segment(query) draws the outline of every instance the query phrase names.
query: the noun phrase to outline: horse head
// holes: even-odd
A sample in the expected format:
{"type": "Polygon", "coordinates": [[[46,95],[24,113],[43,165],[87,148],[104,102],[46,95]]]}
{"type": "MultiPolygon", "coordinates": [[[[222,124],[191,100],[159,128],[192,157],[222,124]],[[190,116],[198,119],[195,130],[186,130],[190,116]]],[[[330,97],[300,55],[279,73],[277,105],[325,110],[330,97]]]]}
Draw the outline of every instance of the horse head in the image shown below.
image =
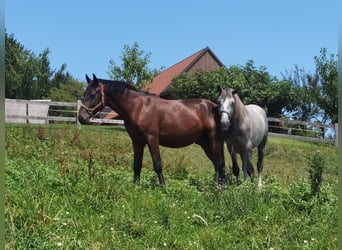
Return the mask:
{"type": "Polygon", "coordinates": [[[218,86],[217,89],[220,94],[217,101],[218,106],[218,110],[220,117],[220,123],[223,130],[226,131],[230,126],[234,112],[235,104],[235,100],[233,96],[233,95],[237,93],[235,89],[227,88],[223,88],[220,86],[218,86]]]}
{"type": "Polygon", "coordinates": [[[97,113],[101,111],[105,106],[104,84],[97,79],[94,73],[93,76],[93,80],[91,80],[86,74],[86,79],[88,83],[88,85],[84,94],[84,96],[82,100],[82,104],[79,110],[79,113],[78,118],[81,123],[86,124],[84,123],[89,123],[90,118],[94,117],[97,113]]]}

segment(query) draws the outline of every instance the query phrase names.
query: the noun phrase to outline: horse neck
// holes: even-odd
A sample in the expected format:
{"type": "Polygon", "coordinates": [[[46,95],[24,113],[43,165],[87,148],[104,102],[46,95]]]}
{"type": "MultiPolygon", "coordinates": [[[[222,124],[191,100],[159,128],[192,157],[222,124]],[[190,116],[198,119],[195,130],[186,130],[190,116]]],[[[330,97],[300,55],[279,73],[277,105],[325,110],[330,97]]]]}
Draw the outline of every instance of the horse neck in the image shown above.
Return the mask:
{"type": "Polygon", "coordinates": [[[244,104],[242,102],[238,95],[235,94],[234,96],[235,102],[235,107],[234,111],[233,120],[234,121],[238,123],[241,123],[246,116],[248,111],[244,104]]]}
{"type": "Polygon", "coordinates": [[[125,88],[122,90],[118,91],[113,89],[112,87],[108,86],[106,90],[105,91],[106,98],[108,98],[107,103],[108,106],[115,111],[120,115],[123,117],[128,117],[128,116],[136,107],[136,101],[138,96],[141,96],[138,92],[125,88]]]}

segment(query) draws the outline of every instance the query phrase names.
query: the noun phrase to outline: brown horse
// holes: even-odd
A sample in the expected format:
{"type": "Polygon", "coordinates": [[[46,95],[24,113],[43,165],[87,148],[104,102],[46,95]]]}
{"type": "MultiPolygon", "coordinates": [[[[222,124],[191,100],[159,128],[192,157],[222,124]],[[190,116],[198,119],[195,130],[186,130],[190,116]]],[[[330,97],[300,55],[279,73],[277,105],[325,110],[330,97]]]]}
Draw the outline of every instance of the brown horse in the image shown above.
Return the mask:
{"type": "Polygon", "coordinates": [[[215,169],[215,180],[220,183],[226,181],[224,170],[223,139],[219,134],[216,124],[218,118],[217,105],[209,100],[203,99],[173,100],[167,100],[151,94],[139,90],[132,85],[121,81],[111,81],[102,79],[98,79],[93,74],[93,81],[86,75],[88,86],[85,92],[83,101],[80,109],[78,118],[81,123],[87,123],[91,117],[101,110],[107,105],[117,112],[123,120],[127,131],[132,140],[134,155],[134,182],[139,184],[141,171],[144,148],[147,144],[153,161],[154,169],[158,176],[160,185],[165,184],[162,172],[162,164],[160,154],[159,145],[175,148],[184,147],[194,143],[199,144],[204,150],[209,159],[214,163],[215,169]]]}

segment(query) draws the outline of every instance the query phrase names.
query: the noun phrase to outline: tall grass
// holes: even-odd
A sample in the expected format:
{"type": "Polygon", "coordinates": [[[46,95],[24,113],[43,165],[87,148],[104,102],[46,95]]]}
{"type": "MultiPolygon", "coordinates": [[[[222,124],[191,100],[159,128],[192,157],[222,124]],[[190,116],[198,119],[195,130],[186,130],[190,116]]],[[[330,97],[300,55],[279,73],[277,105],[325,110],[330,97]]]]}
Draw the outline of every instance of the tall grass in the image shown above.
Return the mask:
{"type": "MultiPolygon", "coordinates": [[[[337,249],[337,156],[334,148],[326,145],[314,144],[274,138],[270,138],[266,150],[264,187],[260,190],[252,183],[248,181],[240,185],[230,184],[224,187],[218,186],[212,181],[214,168],[199,147],[195,145],[179,150],[165,148],[161,149],[167,186],[159,188],[156,175],[153,171],[148,150],[145,151],[141,183],[139,186],[133,185],[131,142],[126,132],[121,127],[83,127],[80,131],[68,126],[36,126],[6,125],[6,155],[5,159],[6,191],[5,223],[6,227],[6,249],[211,249],[337,249]],[[318,195],[312,195],[309,168],[314,153],[319,150],[324,158],[324,172],[318,195]]],[[[226,157],[227,168],[231,161],[226,157]]],[[[227,169],[229,176],[231,171],[227,169]]]]}

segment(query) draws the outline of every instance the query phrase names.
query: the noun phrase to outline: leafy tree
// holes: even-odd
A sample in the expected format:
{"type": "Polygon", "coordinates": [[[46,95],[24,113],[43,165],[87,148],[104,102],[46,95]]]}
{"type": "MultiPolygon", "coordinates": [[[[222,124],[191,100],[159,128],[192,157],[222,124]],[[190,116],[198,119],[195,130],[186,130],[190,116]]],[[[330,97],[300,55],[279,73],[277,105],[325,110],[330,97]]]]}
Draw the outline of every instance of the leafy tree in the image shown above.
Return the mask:
{"type": "Polygon", "coordinates": [[[5,76],[6,80],[5,95],[8,98],[31,99],[40,99],[46,96],[51,88],[50,79],[54,72],[50,68],[50,64],[48,56],[51,51],[47,48],[37,56],[34,53],[27,49],[15,39],[13,35],[9,35],[5,32],[5,44],[6,48],[5,61],[6,65],[5,76]]]}
{"type": "Polygon", "coordinates": [[[229,76],[226,68],[222,67],[220,69],[212,71],[206,72],[199,70],[191,76],[186,73],[181,74],[180,76],[175,78],[171,86],[171,92],[174,97],[182,99],[193,98],[205,98],[216,102],[218,97],[217,88],[218,85],[223,85],[228,82],[229,76]]]}
{"type": "Polygon", "coordinates": [[[319,92],[317,96],[317,103],[323,111],[323,123],[329,119],[330,119],[332,123],[338,122],[338,78],[337,61],[334,54],[327,55],[327,48],[322,48],[320,52],[320,56],[317,56],[314,58],[316,66],[316,75],[314,79],[317,81],[317,85],[319,92]]]}
{"type": "Polygon", "coordinates": [[[316,69],[314,74],[307,73],[304,69],[299,69],[297,65],[292,72],[286,74],[284,78],[291,83],[296,95],[292,115],[295,119],[308,121],[310,120],[314,120],[318,122],[325,123],[329,120],[333,123],[338,122],[338,113],[337,109],[338,101],[338,84],[337,61],[332,53],[328,59],[327,51],[324,47],[320,52],[320,56],[314,57],[316,69]]]}
{"type": "Polygon", "coordinates": [[[311,75],[306,73],[304,69],[295,66],[295,69],[291,72],[286,72],[286,76],[284,76],[284,80],[290,82],[294,91],[294,100],[292,104],[291,115],[291,117],[297,120],[309,121],[315,117],[319,114],[319,107],[315,102],[318,90],[316,85],[311,83],[317,82],[315,78],[314,80],[311,75]]]}
{"type": "Polygon", "coordinates": [[[51,80],[51,85],[54,86],[50,89],[49,93],[48,98],[54,101],[73,102],[77,101],[83,95],[85,88],[85,87],[84,83],[77,80],[73,78],[69,72],[65,72],[66,68],[66,64],[63,64],[59,70],[55,72],[54,76],[51,80]]]}
{"type": "Polygon", "coordinates": [[[6,81],[5,88],[5,98],[26,98],[31,92],[30,88],[33,86],[34,59],[32,53],[24,48],[25,47],[15,39],[13,35],[9,35],[5,32],[5,44],[6,48],[5,53],[5,66],[6,64],[5,73],[5,77],[6,81]],[[24,86],[23,82],[27,82],[25,81],[29,81],[29,86],[24,86]]]}
{"type": "MultiPolygon", "coordinates": [[[[83,95],[85,87],[84,83],[74,79],[68,72],[64,72],[66,68],[66,66],[64,63],[61,68],[56,72],[51,80],[53,86],[49,91],[48,99],[51,99],[52,101],[69,102],[76,102],[83,95]]],[[[50,115],[55,116],[74,116],[74,107],[58,107],[58,111],[52,109],[49,111],[50,115]]]]}
{"type": "Polygon", "coordinates": [[[239,95],[245,104],[256,104],[262,107],[266,110],[268,116],[275,117],[280,117],[286,110],[291,109],[291,103],[293,99],[291,84],[286,81],[280,81],[275,77],[271,76],[267,71],[267,67],[262,66],[257,69],[254,65],[254,61],[248,60],[244,67],[238,66],[232,66],[227,70],[230,77],[231,87],[238,89],[239,95]]]}
{"type": "Polygon", "coordinates": [[[66,78],[66,79],[59,83],[60,84],[56,87],[51,88],[49,92],[48,99],[50,99],[54,101],[69,102],[76,102],[83,95],[84,91],[84,85],[83,83],[76,80],[71,77],[66,78]]]}
{"type": "Polygon", "coordinates": [[[21,99],[38,99],[47,98],[56,101],[75,101],[77,97],[79,97],[84,90],[83,84],[73,79],[69,72],[65,73],[66,68],[66,64],[62,65],[59,70],[55,71],[51,70],[49,58],[50,50],[47,48],[37,56],[34,53],[27,49],[11,35],[5,34],[5,42],[6,50],[5,61],[6,65],[5,74],[6,81],[5,85],[5,94],[6,98],[21,99]]]}
{"type": "Polygon", "coordinates": [[[122,63],[120,67],[112,60],[109,61],[109,69],[108,73],[111,79],[118,80],[123,80],[135,84],[139,87],[143,87],[145,83],[151,82],[153,77],[158,74],[160,70],[154,69],[149,69],[148,65],[150,62],[151,52],[145,53],[145,51],[139,49],[139,44],[135,41],[131,48],[127,45],[124,45],[124,50],[121,56],[122,63]]]}
{"type": "Polygon", "coordinates": [[[223,67],[217,70],[207,72],[199,71],[191,76],[184,74],[174,79],[171,88],[172,95],[177,98],[205,98],[216,102],[219,94],[216,91],[218,85],[229,87],[237,89],[240,97],[245,104],[255,103],[266,109],[268,116],[279,117],[286,110],[292,108],[291,104],[294,94],[290,82],[286,81],[279,81],[274,77],[270,76],[265,67],[255,68],[254,62],[249,60],[244,67],[234,65],[228,68],[223,67]]]}
{"type": "Polygon", "coordinates": [[[51,69],[50,66],[50,62],[48,56],[50,54],[50,50],[47,48],[35,58],[35,70],[33,79],[34,83],[33,85],[34,91],[34,96],[37,98],[46,98],[50,90],[53,86],[51,81],[50,80],[54,73],[51,69]]]}

